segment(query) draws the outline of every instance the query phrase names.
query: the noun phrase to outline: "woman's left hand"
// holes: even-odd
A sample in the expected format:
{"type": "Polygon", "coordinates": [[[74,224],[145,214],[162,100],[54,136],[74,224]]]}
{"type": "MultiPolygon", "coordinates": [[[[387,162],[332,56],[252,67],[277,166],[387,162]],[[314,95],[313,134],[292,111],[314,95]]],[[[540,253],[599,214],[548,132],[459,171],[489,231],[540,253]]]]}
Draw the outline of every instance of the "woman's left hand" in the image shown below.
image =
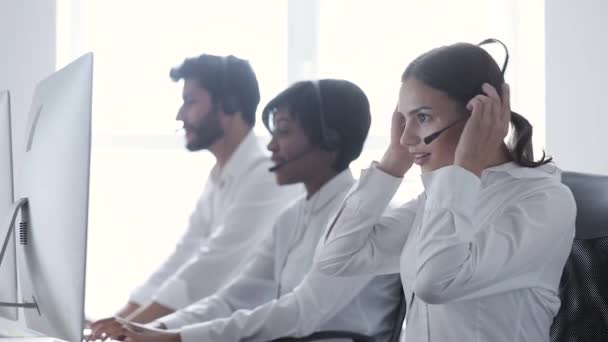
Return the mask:
{"type": "Polygon", "coordinates": [[[485,95],[480,94],[476,96],[468,102],[467,109],[472,112],[465,126],[456,149],[454,164],[462,167],[477,175],[479,178],[483,169],[487,168],[491,158],[499,151],[508,132],[511,114],[510,103],[510,94],[508,84],[504,83],[501,90],[502,96],[502,100],[494,87],[486,83],[481,87],[485,95]]]}
{"type": "Polygon", "coordinates": [[[179,333],[170,331],[162,331],[159,329],[151,329],[138,325],[126,323],[123,323],[119,328],[113,331],[109,337],[116,340],[120,340],[126,342],[182,342],[179,333]]]}

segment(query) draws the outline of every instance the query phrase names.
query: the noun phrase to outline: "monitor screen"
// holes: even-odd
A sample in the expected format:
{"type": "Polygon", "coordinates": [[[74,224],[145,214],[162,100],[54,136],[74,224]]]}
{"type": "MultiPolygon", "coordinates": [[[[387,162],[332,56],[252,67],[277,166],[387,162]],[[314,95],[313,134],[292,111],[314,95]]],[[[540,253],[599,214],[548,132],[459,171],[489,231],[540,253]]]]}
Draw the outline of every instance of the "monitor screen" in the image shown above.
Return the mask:
{"type": "Polygon", "coordinates": [[[21,300],[37,303],[38,309],[24,309],[26,327],[50,336],[70,341],[82,340],[88,211],[91,139],[91,114],[93,58],[92,54],[87,54],[40,82],[36,88],[24,133],[13,137],[14,152],[21,162],[19,174],[15,174],[15,200],[27,199],[27,209],[23,218],[27,225],[25,231],[21,231],[16,248],[21,300]]]}
{"type": "MultiPolygon", "coordinates": [[[[8,232],[8,225],[3,223],[8,220],[9,212],[14,200],[13,195],[13,177],[12,172],[13,166],[12,155],[11,130],[10,93],[7,91],[0,91],[0,225],[0,247],[2,246],[8,232]]],[[[10,236],[8,243],[0,268],[0,302],[15,302],[17,299],[17,284],[15,260],[15,241],[14,236],[10,236]]],[[[8,319],[17,320],[17,309],[8,307],[0,307],[0,316],[8,319]]]]}

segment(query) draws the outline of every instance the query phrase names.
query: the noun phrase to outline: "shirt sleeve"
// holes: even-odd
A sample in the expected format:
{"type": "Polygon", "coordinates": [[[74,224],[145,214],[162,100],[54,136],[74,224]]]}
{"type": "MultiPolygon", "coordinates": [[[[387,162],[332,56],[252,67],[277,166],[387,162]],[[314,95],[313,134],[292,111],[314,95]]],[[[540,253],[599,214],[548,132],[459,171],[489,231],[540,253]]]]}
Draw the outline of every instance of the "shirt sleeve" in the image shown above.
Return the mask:
{"type": "Polygon", "coordinates": [[[258,247],[256,253],[240,275],[235,278],[218,292],[174,313],[159,319],[169,330],[192,324],[229,316],[238,309],[242,308],[251,309],[275,297],[277,289],[274,272],[275,260],[275,239],[274,234],[270,234],[258,247]]]}
{"type": "Polygon", "coordinates": [[[195,210],[190,216],[188,228],[176,246],[173,252],[149,278],[132,292],[130,296],[130,301],[142,305],[150,301],[163,284],[169,279],[182,267],[195,257],[198,250],[205,240],[211,233],[210,220],[206,215],[208,202],[207,197],[208,189],[205,189],[198,202],[195,210]]]}
{"type": "Polygon", "coordinates": [[[347,277],[336,278],[324,275],[313,270],[305,278],[302,283],[291,292],[277,299],[271,300],[253,309],[236,311],[231,316],[203,323],[186,326],[180,329],[180,335],[183,342],[198,341],[220,341],[224,342],[248,340],[267,341],[282,337],[301,337],[309,335],[319,330],[323,323],[331,319],[351,302],[373,278],[369,276],[347,277]]]}
{"type": "Polygon", "coordinates": [[[215,293],[234,276],[234,272],[250,258],[258,245],[271,231],[278,214],[299,194],[299,188],[289,187],[279,187],[271,176],[254,174],[249,176],[252,182],[244,185],[225,214],[226,219],[202,245],[197,254],[196,258],[192,260],[173,277],[163,284],[161,288],[154,296],[154,301],[175,310],[186,306],[215,293]]]}
{"type": "Polygon", "coordinates": [[[390,175],[377,168],[373,167],[364,171],[360,179],[346,199],[333,222],[329,227],[324,240],[321,241],[315,257],[315,267],[325,274],[332,275],[349,276],[363,274],[371,274],[375,275],[395,273],[399,273],[399,262],[401,253],[411,227],[414,221],[419,200],[415,199],[398,208],[386,209],[398,188],[402,179],[390,175]]]}
{"type": "Polygon", "coordinates": [[[481,227],[475,226],[473,216],[479,202],[485,200],[480,197],[481,181],[477,176],[458,166],[450,166],[435,171],[429,182],[425,182],[427,197],[420,234],[416,234],[417,262],[417,271],[414,291],[420,299],[430,304],[439,304],[452,301],[471,299],[516,289],[544,286],[539,280],[548,268],[556,268],[560,274],[569,253],[574,236],[574,224],[576,209],[571,192],[557,180],[550,179],[533,182],[521,187],[523,194],[505,204],[495,219],[481,227]]]}

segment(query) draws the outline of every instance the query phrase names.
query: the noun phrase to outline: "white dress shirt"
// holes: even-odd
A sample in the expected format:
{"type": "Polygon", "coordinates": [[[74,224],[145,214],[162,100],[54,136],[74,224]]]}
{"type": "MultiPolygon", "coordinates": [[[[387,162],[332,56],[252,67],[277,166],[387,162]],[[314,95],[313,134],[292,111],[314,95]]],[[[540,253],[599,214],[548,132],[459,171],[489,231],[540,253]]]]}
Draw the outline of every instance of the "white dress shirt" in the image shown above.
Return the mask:
{"type": "Polygon", "coordinates": [[[482,171],[481,179],[459,166],[448,166],[422,176],[425,190],[418,198],[398,208],[384,211],[401,181],[374,167],[365,171],[343,205],[338,218],[316,256],[316,268],[329,275],[381,274],[400,271],[408,308],[407,313],[406,342],[449,341],[485,342],[548,341],[550,325],[560,306],[558,290],[561,275],[574,238],[576,209],[573,197],[569,189],[561,183],[560,171],[552,164],[536,168],[523,168],[511,162],[482,171]]]}
{"type": "Polygon", "coordinates": [[[268,235],[275,220],[282,208],[286,207],[303,193],[303,187],[288,186],[278,187],[274,175],[267,170],[273,165],[252,131],[251,131],[237,148],[221,170],[216,166],[212,170],[202,195],[195,210],[191,216],[188,228],[173,252],[159,269],[141,286],[132,293],[131,301],[141,304],[154,301],[175,310],[182,308],[214,293],[242,270],[257,245],[268,235]]]}
{"type": "Polygon", "coordinates": [[[169,329],[179,328],[182,341],[266,341],[281,337],[294,336],[306,336],[317,331],[330,330],[346,330],[374,336],[385,341],[394,323],[394,311],[400,295],[399,276],[395,274],[376,277],[367,275],[350,277],[331,277],[311,270],[315,250],[331,216],[343,201],[345,195],[354,183],[351,173],[347,170],[335,177],[309,199],[302,198],[281,214],[268,238],[263,242],[245,270],[219,292],[189,307],[159,320],[169,329]]]}

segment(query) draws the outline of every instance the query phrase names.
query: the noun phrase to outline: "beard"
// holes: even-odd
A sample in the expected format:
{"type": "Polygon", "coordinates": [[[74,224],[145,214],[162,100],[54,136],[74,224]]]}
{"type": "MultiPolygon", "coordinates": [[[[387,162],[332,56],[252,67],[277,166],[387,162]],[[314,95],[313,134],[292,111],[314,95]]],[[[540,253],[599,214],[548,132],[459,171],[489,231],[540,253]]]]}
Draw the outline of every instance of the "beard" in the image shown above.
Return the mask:
{"type": "Polygon", "coordinates": [[[217,141],[224,136],[224,130],[222,129],[219,117],[219,112],[214,105],[202,121],[195,125],[185,125],[185,129],[187,134],[186,148],[190,151],[197,151],[210,148],[217,141]],[[190,137],[187,136],[189,132],[190,137]]]}

